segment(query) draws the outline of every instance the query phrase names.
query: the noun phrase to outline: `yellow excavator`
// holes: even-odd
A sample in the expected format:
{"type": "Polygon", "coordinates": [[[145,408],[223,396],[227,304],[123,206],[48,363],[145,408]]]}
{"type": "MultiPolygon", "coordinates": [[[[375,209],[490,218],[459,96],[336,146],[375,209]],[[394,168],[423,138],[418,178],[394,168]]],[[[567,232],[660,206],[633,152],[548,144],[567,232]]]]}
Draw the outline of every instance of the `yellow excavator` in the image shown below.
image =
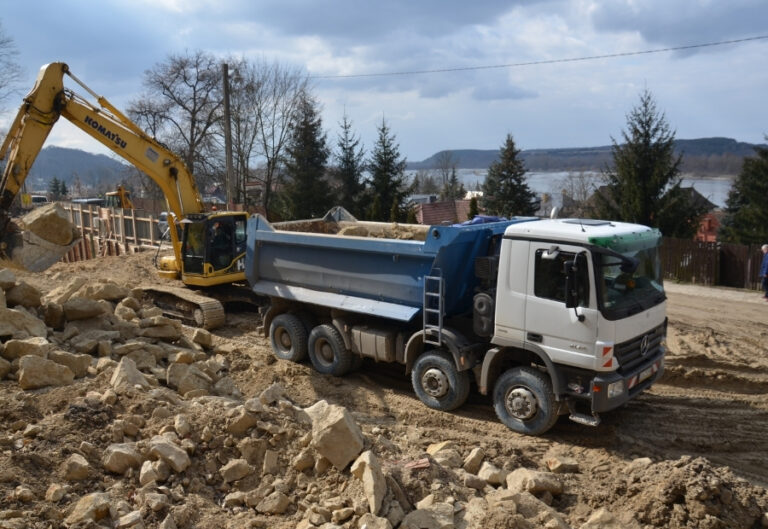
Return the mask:
{"type": "MultiPolygon", "coordinates": [[[[67,64],[58,62],[42,66],[33,89],[24,99],[0,151],[0,161],[7,155],[8,159],[0,181],[0,238],[8,228],[10,217],[9,211],[49,133],[59,118],[63,117],[146,174],[159,186],[167,202],[170,225],[178,228],[169,230],[174,255],[162,257],[157,263],[161,277],[180,280],[187,285],[205,287],[245,281],[244,265],[246,242],[247,212],[221,211],[206,212],[194,178],[182,160],[145,132],[103,97],[98,95],[71,73],[67,64]],[[63,85],[66,75],[97,101],[96,105],[63,85]]],[[[210,329],[222,324],[225,319],[223,306],[215,298],[195,293],[186,288],[154,287],[144,289],[167,314],[190,322],[195,325],[210,329]]],[[[116,200],[130,199],[118,190],[116,200]]]]}
{"type": "Polygon", "coordinates": [[[129,209],[135,209],[130,197],[130,193],[123,185],[118,185],[115,191],[107,192],[105,195],[105,207],[129,209]]]}

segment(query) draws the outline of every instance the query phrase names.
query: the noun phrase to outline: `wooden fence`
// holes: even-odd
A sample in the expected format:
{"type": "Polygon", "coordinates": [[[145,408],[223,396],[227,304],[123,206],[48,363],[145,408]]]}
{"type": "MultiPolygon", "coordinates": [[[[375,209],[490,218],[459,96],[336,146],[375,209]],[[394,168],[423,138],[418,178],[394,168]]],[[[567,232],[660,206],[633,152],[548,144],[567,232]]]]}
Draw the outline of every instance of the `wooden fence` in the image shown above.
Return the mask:
{"type": "Polygon", "coordinates": [[[759,270],[762,257],[760,245],[743,245],[724,243],[711,243],[664,237],[662,247],[662,265],[665,279],[712,286],[724,286],[759,290],[760,286],[759,270]]]}
{"type": "Polygon", "coordinates": [[[133,253],[144,249],[159,247],[161,240],[157,217],[142,210],[136,209],[106,208],[92,205],[76,204],[60,202],[61,206],[67,211],[71,222],[81,231],[83,239],[69,251],[63,260],[69,262],[92,259],[99,256],[133,253]]]}

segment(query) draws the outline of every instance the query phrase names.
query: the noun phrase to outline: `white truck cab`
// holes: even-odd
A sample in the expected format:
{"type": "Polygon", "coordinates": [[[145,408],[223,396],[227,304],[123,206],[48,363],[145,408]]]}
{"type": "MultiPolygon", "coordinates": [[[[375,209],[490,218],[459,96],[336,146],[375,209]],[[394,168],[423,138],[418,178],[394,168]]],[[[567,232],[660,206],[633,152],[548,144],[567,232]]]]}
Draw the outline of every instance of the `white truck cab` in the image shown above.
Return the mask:
{"type": "MultiPolygon", "coordinates": [[[[567,404],[573,420],[596,425],[599,412],[616,408],[656,380],[663,373],[664,339],[666,328],[665,302],[659,253],[660,231],[628,223],[581,219],[553,219],[511,225],[505,230],[499,256],[494,327],[491,342],[500,348],[528,352],[549,374],[554,398],[567,404]]],[[[509,400],[508,409],[511,421],[525,421],[531,407],[538,405],[531,390],[519,390],[509,400]]]]}

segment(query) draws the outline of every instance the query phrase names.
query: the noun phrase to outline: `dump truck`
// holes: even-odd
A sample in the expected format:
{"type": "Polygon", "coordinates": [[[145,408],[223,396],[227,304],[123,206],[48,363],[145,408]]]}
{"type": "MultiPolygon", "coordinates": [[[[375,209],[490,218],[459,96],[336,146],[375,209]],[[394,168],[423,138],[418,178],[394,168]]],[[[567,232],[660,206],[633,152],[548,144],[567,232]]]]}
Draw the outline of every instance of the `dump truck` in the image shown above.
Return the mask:
{"type": "Polygon", "coordinates": [[[550,429],[562,413],[579,423],[598,426],[601,413],[615,409],[651,386],[663,373],[667,322],[659,253],[660,231],[634,224],[596,220],[517,218],[468,225],[428,226],[359,221],[341,208],[334,208],[324,218],[271,224],[259,214],[248,219],[245,273],[253,292],[269,298],[262,329],[278,359],[300,362],[308,356],[314,368],[322,374],[341,376],[360,365],[362,359],[403,364],[419,400],[433,409],[448,411],[463,405],[474,386],[480,394],[490,395],[499,420],[515,432],[539,436],[550,429]]]}

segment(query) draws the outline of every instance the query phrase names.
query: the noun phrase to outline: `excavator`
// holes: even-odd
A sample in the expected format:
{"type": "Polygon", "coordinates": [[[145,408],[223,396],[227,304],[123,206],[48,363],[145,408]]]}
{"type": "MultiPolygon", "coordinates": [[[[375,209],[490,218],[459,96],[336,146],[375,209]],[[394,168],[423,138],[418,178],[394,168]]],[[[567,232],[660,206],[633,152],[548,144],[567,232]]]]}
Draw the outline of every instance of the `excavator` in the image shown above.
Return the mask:
{"type": "MultiPolygon", "coordinates": [[[[107,100],[90,89],[71,72],[66,63],[54,62],[43,66],[32,89],[25,98],[0,149],[0,160],[8,156],[0,183],[0,239],[9,228],[10,209],[47,137],[59,118],[63,117],[147,175],[159,186],[166,199],[170,225],[178,228],[169,230],[173,254],[158,259],[159,276],[170,279],[180,279],[186,286],[209,287],[245,281],[245,258],[247,213],[234,211],[206,211],[194,177],[179,157],[149,135],[107,100]],[[66,75],[96,100],[97,105],[63,85],[66,75]]],[[[167,286],[151,286],[143,289],[166,314],[207,329],[215,328],[225,322],[224,306],[215,298],[196,293],[187,288],[167,286]]],[[[123,200],[127,198],[118,188],[116,199],[123,200]]]]}
{"type": "Polygon", "coordinates": [[[118,185],[115,191],[107,192],[105,195],[105,206],[107,207],[129,209],[135,209],[130,197],[130,192],[124,186],[118,185]]]}

